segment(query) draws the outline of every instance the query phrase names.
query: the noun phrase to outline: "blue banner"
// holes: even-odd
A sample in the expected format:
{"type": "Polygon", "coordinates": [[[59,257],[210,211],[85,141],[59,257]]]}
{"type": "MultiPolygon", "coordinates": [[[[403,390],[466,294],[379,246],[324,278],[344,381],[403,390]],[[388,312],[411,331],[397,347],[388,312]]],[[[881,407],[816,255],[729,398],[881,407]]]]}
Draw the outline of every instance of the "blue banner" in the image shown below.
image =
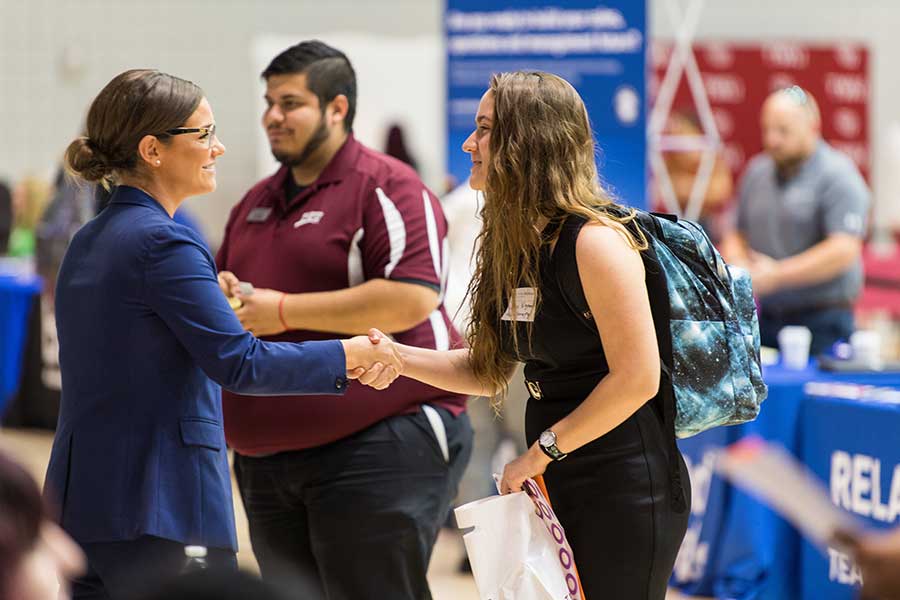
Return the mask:
{"type": "Polygon", "coordinates": [[[448,172],[461,182],[468,178],[471,166],[470,157],[461,151],[461,146],[473,129],[477,107],[493,73],[527,69],[551,72],[568,80],[579,92],[586,104],[599,147],[598,168],[604,184],[622,203],[641,208],[647,208],[646,118],[647,112],[646,82],[647,64],[647,13],[645,0],[612,0],[601,5],[595,1],[571,0],[554,5],[545,0],[447,0],[444,24],[447,50],[448,172]]]}

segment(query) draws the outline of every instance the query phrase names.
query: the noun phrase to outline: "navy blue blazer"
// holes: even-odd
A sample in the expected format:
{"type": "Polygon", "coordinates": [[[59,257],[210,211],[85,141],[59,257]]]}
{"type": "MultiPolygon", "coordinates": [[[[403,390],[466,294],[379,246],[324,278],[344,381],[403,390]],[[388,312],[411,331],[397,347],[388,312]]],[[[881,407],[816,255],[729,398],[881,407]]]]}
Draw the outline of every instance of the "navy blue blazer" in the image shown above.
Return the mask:
{"type": "Polygon", "coordinates": [[[184,543],[237,550],[230,479],[223,428],[220,385],[237,393],[258,395],[342,394],[347,386],[344,350],[339,341],[281,343],[260,341],[244,330],[218,286],[214,260],[195,232],[173,221],[159,203],[139,189],[122,186],[116,189],[107,208],[76,233],[63,261],[56,287],[56,316],[62,384],[60,415],[44,489],[61,510],[61,525],[79,542],[124,541],[148,534],[184,543]]]}

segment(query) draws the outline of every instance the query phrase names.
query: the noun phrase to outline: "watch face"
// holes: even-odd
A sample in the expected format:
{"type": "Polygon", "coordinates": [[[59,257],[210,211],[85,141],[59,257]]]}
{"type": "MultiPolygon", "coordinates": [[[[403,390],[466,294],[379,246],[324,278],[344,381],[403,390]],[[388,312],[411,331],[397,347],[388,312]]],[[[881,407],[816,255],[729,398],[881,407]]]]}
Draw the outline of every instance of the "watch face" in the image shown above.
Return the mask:
{"type": "Polygon", "coordinates": [[[539,442],[541,446],[548,447],[554,445],[556,442],[556,437],[555,433],[549,430],[546,430],[540,435],[539,442]]]}

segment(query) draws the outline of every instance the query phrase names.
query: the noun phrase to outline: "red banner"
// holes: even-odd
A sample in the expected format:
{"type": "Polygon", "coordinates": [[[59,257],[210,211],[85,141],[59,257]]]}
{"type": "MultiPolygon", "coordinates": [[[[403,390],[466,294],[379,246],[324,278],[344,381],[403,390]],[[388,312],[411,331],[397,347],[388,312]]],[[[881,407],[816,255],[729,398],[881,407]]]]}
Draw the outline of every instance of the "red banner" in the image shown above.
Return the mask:
{"type": "MultiPolygon", "coordinates": [[[[870,173],[869,112],[870,83],[869,76],[869,51],[864,45],[856,43],[813,44],[788,42],[770,42],[762,44],[737,44],[718,42],[698,42],[692,47],[723,144],[724,158],[736,178],[741,174],[747,161],[761,150],[759,114],[763,101],[774,90],[796,84],[806,89],[816,98],[821,111],[823,136],[833,146],[852,158],[868,182],[870,173]]],[[[651,53],[653,67],[649,89],[651,97],[655,97],[671,55],[673,44],[657,42],[653,45],[651,53]]],[[[686,80],[682,74],[671,112],[697,114],[686,80]]]]}

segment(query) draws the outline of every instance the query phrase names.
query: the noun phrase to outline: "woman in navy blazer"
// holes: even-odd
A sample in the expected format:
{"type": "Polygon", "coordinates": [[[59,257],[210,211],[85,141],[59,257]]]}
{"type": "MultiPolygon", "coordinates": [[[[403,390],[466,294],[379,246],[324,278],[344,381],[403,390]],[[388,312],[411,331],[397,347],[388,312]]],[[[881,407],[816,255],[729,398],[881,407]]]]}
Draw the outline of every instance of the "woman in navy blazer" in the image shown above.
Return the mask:
{"type": "Polygon", "coordinates": [[[117,598],[131,593],[140,579],[178,571],[184,562],[184,544],[207,545],[211,564],[235,566],[236,539],[219,386],[244,394],[342,394],[353,376],[381,389],[397,376],[402,366],[392,343],[373,345],[365,337],[297,344],[260,341],[243,329],[220,288],[212,255],[193,231],[172,221],[176,209],[187,197],[215,190],[215,161],[226,150],[216,137],[213,113],[201,89],[192,83],[154,70],[130,70],[114,78],[91,104],[86,135],[73,141],[66,153],[68,169],[87,181],[117,184],[108,206],[76,234],[61,265],[56,291],[56,315],[63,386],[59,421],[44,488],[60,509],[60,524],[83,546],[88,558],[89,572],[72,586],[74,598],[117,598]]]}

